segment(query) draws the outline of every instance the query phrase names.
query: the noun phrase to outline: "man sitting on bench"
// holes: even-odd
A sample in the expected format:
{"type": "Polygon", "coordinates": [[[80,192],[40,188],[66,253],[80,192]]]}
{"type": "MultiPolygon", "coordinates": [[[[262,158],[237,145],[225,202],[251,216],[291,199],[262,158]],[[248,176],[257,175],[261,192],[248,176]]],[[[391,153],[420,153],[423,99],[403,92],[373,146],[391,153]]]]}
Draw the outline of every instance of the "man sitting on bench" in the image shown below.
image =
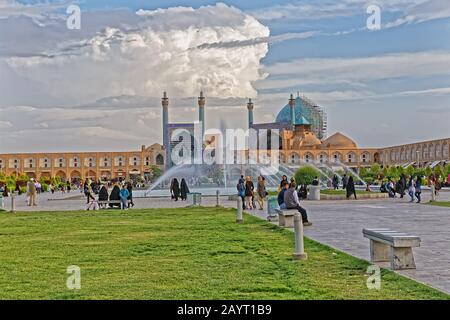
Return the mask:
{"type": "Polygon", "coordinates": [[[302,216],[303,225],[306,226],[310,226],[313,224],[312,223],[308,221],[308,218],[306,210],[302,207],[301,208],[300,204],[296,190],[296,184],[295,182],[291,182],[289,189],[286,190],[284,194],[284,203],[287,209],[297,209],[300,213],[302,216]]]}
{"type": "Polygon", "coordinates": [[[278,195],[277,201],[279,206],[281,210],[286,209],[287,209],[285,204],[284,201],[284,197],[285,193],[289,188],[289,183],[286,181],[282,181],[281,185],[281,189],[278,195]]]}

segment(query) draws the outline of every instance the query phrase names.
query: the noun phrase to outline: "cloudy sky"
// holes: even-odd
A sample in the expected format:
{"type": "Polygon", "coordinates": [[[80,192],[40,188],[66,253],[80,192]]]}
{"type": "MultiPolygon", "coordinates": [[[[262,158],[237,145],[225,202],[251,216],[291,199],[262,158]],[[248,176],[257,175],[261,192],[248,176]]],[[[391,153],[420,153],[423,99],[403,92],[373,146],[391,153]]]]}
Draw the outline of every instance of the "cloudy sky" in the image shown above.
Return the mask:
{"type": "Polygon", "coordinates": [[[339,131],[349,135],[360,145],[369,147],[386,146],[450,136],[450,7],[447,0],[303,0],[196,1],[162,0],[89,0],[73,1],[57,0],[35,1],[0,0],[0,153],[13,152],[116,150],[138,149],[140,145],[162,141],[160,96],[166,89],[171,99],[171,121],[178,122],[197,120],[196,97],[201,89],[207,96],[207,128],[219,127],[223,123],[230,127],[246,128],[246,101],[250,96],[255,102],[255,121],[270,122],[286,103],[290,93],[300,92],[324,107],[329,117],[329,134],[339,131]],[[367,7],[374,4],[381,8],[381,29],[373,32],[367,29],[367,7]],[[81,30],[67,29],[67,9],[72,3],[81,7],[81,30]]]}

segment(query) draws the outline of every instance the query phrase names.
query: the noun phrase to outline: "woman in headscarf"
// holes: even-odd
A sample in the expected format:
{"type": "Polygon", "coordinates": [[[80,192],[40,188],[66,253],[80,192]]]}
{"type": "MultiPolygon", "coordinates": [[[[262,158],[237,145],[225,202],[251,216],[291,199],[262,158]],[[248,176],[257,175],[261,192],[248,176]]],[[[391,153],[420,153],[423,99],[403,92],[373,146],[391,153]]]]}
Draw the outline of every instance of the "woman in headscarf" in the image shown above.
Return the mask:
{"type": "Polygon", "coordinates": [[[355,186],[353,177],[351,175],[348,179],[348,181],[346,187],[346,195],[348,200],[353,193],[355,200],[357,199],[355,186]]]}
{"type": "Polygon", "coordinates": [[[411,199],[410,202],[414,202],[415,198],[415,191],[416,193],[414,178],[411,174],[411,176],[408,183],[408,193],[411,199]]]}
{"type": "Polygon", "coordinates": [[[180,186],[178,180],[175,178],[174,177],[172,184],[172,189],[173,199],[174,197],[175,201],[178,201],[178,199],[180,196],[180,186]]]}
{"type": "Polygon", "coordinates": [[[418,175],[416,180],[415,187],[415,195],[417,199],[417,203],[419,203],[421,202],[422,184],[422,177],[419,175],[418,175]]]}
{"type": "MultiPolygon", "coordinates": [[[[103,201],[108,201],[109,197],[107,187],[103,185],[100,190],[99,195],[98,201],[102,202],[103,201]]],[[[103,207],[103,203],[101,206],[103,207]]]]}
{"type": "Polygon", "coordinates": [[[190,192],[187,184],[184,178],[181,181],[181,199],[183,201],[187,200],[187,194],[190,192]]]}
{"type": "Polygon", "coordinates": [[[285,184],[287,181],[288,183],[288,178],[285,174],[284,176],[283,174],[282,179],[280,182],[280,184],[279,189],[281,190],[285,184]]]}
{"type": "MultiPolygon", "coordinates": [[[[118,184],[116,183],[115,183],[111,193],[109,197],[109,200],[112,201],[120,201],[120,188],[118,184]]],[[[116,207],[120,208],[121,205],[119,204],[110,204],[110,206],[111,208],[116,207]]]]}
{"type": "Polygon", "coordinates": [[[129,193],[128,199],[129,203],[128,204],[128,208],[133,207],[134,207],[133,194],[133,186],[131,182],[128,182],[127,187],[127,189],[129,193]]]}

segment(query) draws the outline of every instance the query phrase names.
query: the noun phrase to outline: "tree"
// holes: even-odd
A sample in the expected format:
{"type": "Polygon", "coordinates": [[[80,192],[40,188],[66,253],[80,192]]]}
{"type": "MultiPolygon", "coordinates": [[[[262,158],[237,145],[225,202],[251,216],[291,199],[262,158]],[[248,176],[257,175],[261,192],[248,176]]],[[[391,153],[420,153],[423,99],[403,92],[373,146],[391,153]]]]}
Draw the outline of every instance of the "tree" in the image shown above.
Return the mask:
{"type": "Polygon", "coordinates": [[[444,171],[442,167],[442,166],[439,165],[434,168],[434,173],[436,177],[444,177],[444,171]]]}
{"type": "Polygon", "coordinates": [[[316,177],[320,178],[321,174],[318,170],[310,166],[304,166],[297,170],[295,174],[295,180],[299,185],[303,185],[303,184],[307,185],[311,185],[313,181],[316,177]]]}
{"type": "Polygon", "coordinates": [[[391,166],[388,170],[388,178],[394,179],[398,179],[400,175],[397,168],[395,166],[391,166]]]}
{"type": "Polygon", "coordinates": [[[162,171],[158,166],[154,165],[153,165],[149,167],[151,168],[150,169],[152,174],[152,178],[154,181],[158,179],[162,175],[162,171]]]}
{"type": "Polygon", "coordinates": [[[447,164],[445,168],[445,173],[446,175],[450,175],[450,164],[447,164]]]}
{"type": "Polygon", "coordinates": [[[415,172],[415,168],[411,165],[409,166],[408,166],[406,170],[406,174],[409,176],[414,176],[415,172]]]}
{"type": "Polygon", "coordinates": [[[379,174],[380,176],[381,170],[381,166],[378,164],[373,164],[370,169],[371,174],[372,172],[373,177],[378,177],[379,174]]]}

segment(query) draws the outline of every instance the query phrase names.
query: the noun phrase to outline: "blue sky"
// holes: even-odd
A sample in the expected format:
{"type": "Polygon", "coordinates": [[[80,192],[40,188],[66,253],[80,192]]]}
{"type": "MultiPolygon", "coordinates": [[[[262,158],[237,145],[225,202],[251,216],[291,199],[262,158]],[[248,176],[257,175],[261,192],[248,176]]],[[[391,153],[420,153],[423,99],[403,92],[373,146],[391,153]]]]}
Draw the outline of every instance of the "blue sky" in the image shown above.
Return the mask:
{"type": "MultiPolygon", "coordinates": [[[[117,133],[123,117],[119,110],[125,103],[134,116],[125,124],[133,127],[133,121],[151,123],[152,130],[132,128],[119,144],[122,149],[143,139],[160,141],[160,116],[157,95],[165,87],[180,99],[172,116],[174,120],[183,120],[195,110],[195,103],[185,102],[202,88],[206,91],[218,117],[212,117],[207,126],[216,127],[220,118],[237,127],[246,125],[240,107],[249,96],[256,102],[255,119],[261,122],[271,121],[285,103],[290,93],[299,91],[323,106],[329,114],[329,134],[339,131],[349,135],[361,145],[374,147],[450,136],[450,103],[450,9],[446,0],[381,0],[225,1],[225,7],[218,6],[216,1],[159,1],[89,0],[77,2],[82,9],[83,27],[78,33],[64,30],[65,8],[70,2],[0,0],[7,5],[0,10],[0,28],[8,31],[0,35],[0,108],[0,128],[16,140],[39,136],[35,143],[36,148],[42,148],[46,137],[57,134],[62,138],[53,147],[59,148],[71,139],[62,134],[62,127],[69,126],[79,132],[97,130],[96,139],[103,139],[105,149],[118,144],[109,135],[117,133]],[[158,65],[136,48],[127,48],[133,55],[123,54],[124,43],[137,40],[144,40],[148,55],[172,56],[164,67],[173,73],[162,75],[158,65]],[[368,31],[366,25],[368,4],[378,4],[381,9],[381,31],[368,31]],[[202,44],[190,27],[205,37],[205,44],[219,46],[214,51],[191,53],[182,47],[202,44]],[[98,117],[99,107],[110,109],[108,121],[95,126],[91,120],[98,117]],[[56,124],[41,119],[37,122],[36,112],[61,115],[56,124]],[[72,115],[74,108],[81,106],[89,119],[72,115]],[[165,52],[153,39],[157,38],[173,48],[165,52]],[[9,108],[14,106],[29,107],[15,114],[9,108]],[[108,28],[117,42],[115,50],[107,33],[108,28]],[[70,70],[69,80],[57,77],[66,70],[70,70]],[[192,12],[174,10],[177,6],[193,8],[192,12]],[[265,44],[260,42],[269,32],[271,36],[265,44]],[[141,9],[147,10],[141,17],[134,13],[141,9]],[[88,72],[98,67],[96,74],[88,72]],[[154,103],[150,109],[142,107],[154,103]],[[73,116],[77,120],[66,123],[73,116]]],[[[1,141],[0,148],[8,150],[28,148],[26,142],[18,145],[1,141]]],[[[73,138],[75,150],[95,148],[95,143],[85,144],[73,138]]]]}

